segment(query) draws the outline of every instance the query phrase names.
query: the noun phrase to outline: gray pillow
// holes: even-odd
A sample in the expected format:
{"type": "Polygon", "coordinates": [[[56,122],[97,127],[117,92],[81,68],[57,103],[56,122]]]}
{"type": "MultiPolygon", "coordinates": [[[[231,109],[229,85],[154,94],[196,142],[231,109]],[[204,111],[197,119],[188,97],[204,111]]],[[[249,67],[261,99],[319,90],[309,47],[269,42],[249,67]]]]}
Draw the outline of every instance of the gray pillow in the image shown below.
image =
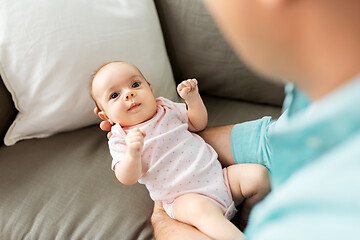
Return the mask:
{"type": "Polygon", "coordinates": [[[182,0],[155,0],[156,5],[160,19],[166,44],[176,81],[180,83],[183,79],[192,78],[197,78],[199,81],[200,90],[205,93],[210,95],[253,102],[270,104],[281,106],[284,96],[283,86],[266,81],[255,75],[243,64],[232,50],[223,37],[201,0],[194,0],[190,1],[182,0]]]}

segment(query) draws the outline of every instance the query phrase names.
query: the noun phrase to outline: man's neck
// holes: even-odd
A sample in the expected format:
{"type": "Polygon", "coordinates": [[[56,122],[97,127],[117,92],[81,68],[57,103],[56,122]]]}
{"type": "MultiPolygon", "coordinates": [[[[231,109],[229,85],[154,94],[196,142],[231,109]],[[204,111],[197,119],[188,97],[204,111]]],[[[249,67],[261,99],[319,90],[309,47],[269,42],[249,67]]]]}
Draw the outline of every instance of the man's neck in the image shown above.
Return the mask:
{"type": "Polygon", "coordinates": [[[300,87],[304,90],[310,99],[315,100],[320,99],[343,85],[360,73],[360,27],[360,17],[357,13],[349,11],[336,9],[334,5],[334,10],[322,10],[311,12],[307,17],[307,27],[303,31],[305,46],[303,49],[299,49],[299,53],[302,57],[302,68],[307,70],[298,73],[299,79],[295,79],[295,82],[298,82],[300,87]]]}

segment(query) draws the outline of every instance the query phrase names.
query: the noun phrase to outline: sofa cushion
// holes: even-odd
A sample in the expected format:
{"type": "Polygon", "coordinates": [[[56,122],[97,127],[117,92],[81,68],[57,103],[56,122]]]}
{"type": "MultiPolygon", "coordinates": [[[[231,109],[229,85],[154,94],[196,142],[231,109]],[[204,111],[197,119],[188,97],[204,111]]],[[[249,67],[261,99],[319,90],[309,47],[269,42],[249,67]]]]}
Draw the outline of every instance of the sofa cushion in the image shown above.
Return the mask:
{"type": "Polygon", "coordinates": [[[197,78],[199,82],[200,90],[205,93],[211,95],[234,99],[239,99],[254,102],[271,104],[281,106],[284,96],[283,86],[263,80],[249,71],[243,63],[238,58],[229,46],[219,31],[212,18],[205,8],[201,0],[184,1],[155,0],[156,5],[160,19],[166,44],[176,80],[178,82],[188,78],[197,78]]]}
{"type": "Polygon", "coordinates": [[[208,126],[220,126],[239,123],[243,122],[248,121],[259,119],[265,116],[272,116],[275,120],[280,116],[281,112],[281,107],[256,103],[252,103],[248,102],[230,99],[221,98],[208,95],[202,95],[203,99],[207,109],[209,117],[208,126]]]}
{"type": "Polygon", "coordinates": [[[99,120],[92,112],[94,105],[89,93],[90,79],[97,69],[107,62],[114,60],[122,60],[131,62],[137,65],[152,85],[156,95],[160,95],[173,99],[177,99],[176,88],[167,55],[155,6],[152,1],[140,0],[77,1],[65,0],[50,1],[44,0],[19,0],[15,3],[11,0],[4,0],[0,9],[0,71],[2,78],[12,95],[19,113],[5,137],[5,144],[11,145],[19,140],[37,137],[44,137],[57,132],[70,130],[93,124],[99,120]]]}
{"type": "Polygon", "coordinates": [[[111,162],[105,134],[96,126],[94,126],[72,132],[55,135],[44,139],[36,139],[23,141],[11,147],[0,147],[0,229],[1,239],[36,239],[40,240],[57,239],[120,239],[128,240],[137,239],[152,239],[152,229],[149,219],[151,215],[153,204],[144,186],[138,184],[133,186],[126,186],[119,183],[110,167],[111,162]]]}

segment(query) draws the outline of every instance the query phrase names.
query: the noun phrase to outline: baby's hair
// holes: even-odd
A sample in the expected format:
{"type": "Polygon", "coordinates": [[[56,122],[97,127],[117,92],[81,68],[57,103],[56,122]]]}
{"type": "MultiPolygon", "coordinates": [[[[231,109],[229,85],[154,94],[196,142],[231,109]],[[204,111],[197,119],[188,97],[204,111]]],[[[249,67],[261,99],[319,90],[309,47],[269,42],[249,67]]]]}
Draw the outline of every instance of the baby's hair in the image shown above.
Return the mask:
{"type": "Polygon", "coordinates": [[[98,72],[106,66],[112,63],[126,63],[135,66],[138,70],[141,75],[149,85],[150,87],[151,85],[146,79],[140,70],[134,65],[130,63],[123,61],[118,60],[116,61],[111,61],[104,64],[97,70],[94,73],[91,78],[90,89],[90,94],[92,98],[95,103],[95,104],[99,111],[103,111],[102,110],[96,100],[93,94],[92,89],[93,82],[98,72]]]}
{"type": "Polygon", "coordinates": [[[108,64],[117,62],[120,63],[124,61],[111,61],[109,62],[108,62],[104,64],[93,73],[91,78],[90,89],[90,94],[92,98],[95,103],[95,104],[99,111],[103,111],[102,110],[96,100],[93,94],[92,88],[93,82],[98,72],[103,68],[108,65],[108,64]]]}

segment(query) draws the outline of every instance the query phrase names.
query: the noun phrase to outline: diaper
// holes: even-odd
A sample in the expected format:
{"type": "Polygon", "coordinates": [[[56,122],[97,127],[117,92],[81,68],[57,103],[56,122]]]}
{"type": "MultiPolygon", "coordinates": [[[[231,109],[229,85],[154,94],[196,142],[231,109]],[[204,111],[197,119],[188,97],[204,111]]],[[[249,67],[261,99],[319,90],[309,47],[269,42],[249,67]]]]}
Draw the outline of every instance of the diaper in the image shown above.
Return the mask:
{"type": "MultiPolygon", "coordinates": [[[[237,212],[234,202],[232,199],[231,193],[227,177],[227,171],[225,167],[222,172],[223,172],[224,187],[226,188],[228,195],[229,196],[224,196],[222,197],[226,197],[226,201],[227,205],[222,204],[217,201],[212,197],[217,194],[215,192],[207,193],[208,194],[201,193],[201,195],[206,197],[216,204],[221,210],[223,214],[226,218],[230,220],[234,217],[237,212]]],[[[181,194],[176,198],[172,200],[168,201],[163,201],[163,207],[168,215],[172,218],[175,219],[174,215],[173,214],[173,205],[177,198],[187,193],[182,193],[184,194],[181,194]]]]}

